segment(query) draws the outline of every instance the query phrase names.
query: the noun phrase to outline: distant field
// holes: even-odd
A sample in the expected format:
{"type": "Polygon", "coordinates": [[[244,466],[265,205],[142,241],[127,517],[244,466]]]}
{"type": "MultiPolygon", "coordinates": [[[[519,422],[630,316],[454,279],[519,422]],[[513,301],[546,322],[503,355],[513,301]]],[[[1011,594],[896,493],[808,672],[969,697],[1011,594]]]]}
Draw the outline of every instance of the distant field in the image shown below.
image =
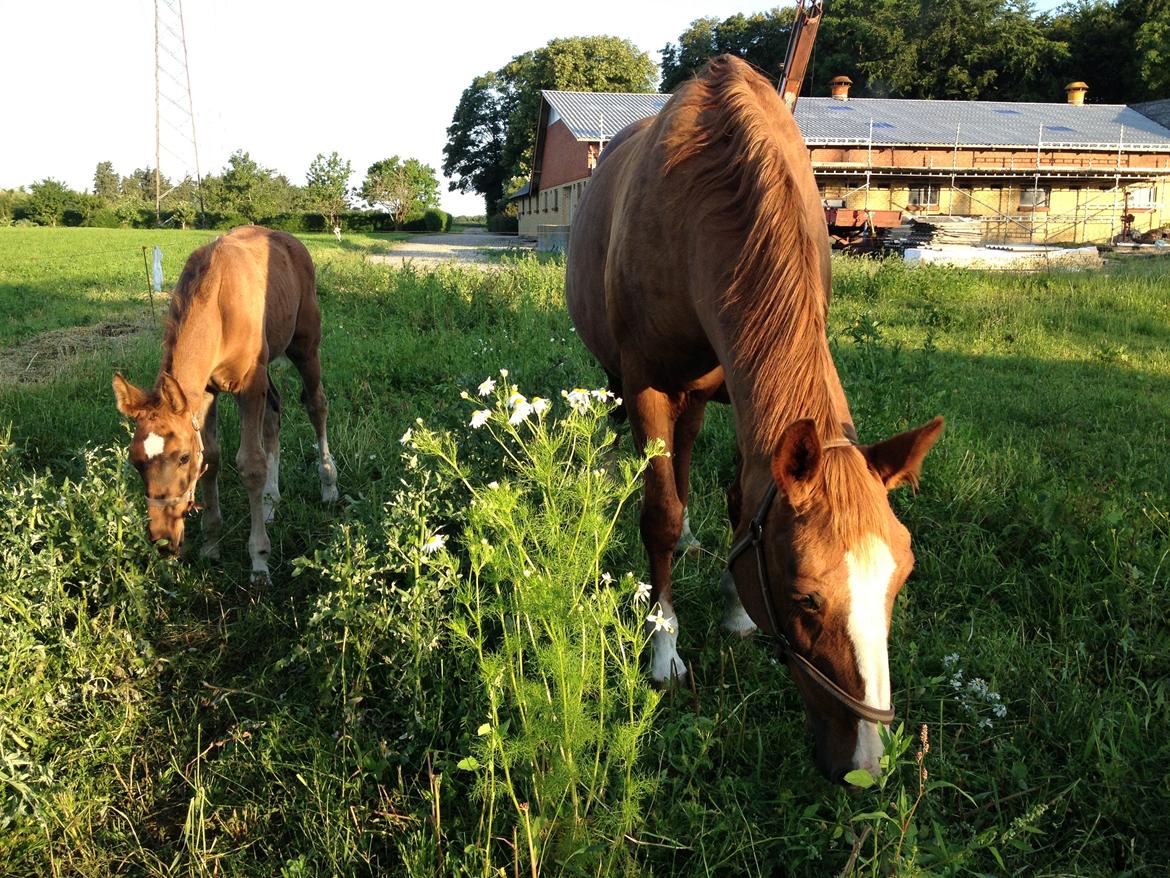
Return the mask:
{"type": "MultiPolygon", "coordinates": [[[[563,306],[563,263],[508,257],[490,272],[391,270],[360,258],[387,236],[311,236],[326,330],[321,356],[343,501],[335,510],[317,504],[312,434],[290,369],[273,370],[285,400],[282,504],[272,528],[274,581],[261,593],[247,585],[246,502],[230,462],[237,444],[233,405],[223,407],[225,560],[165,563],[143,542],[141,484],[123,460],[127,431],[108,386],[114,368],[147,385],[157,372],[160,329],[149,317],[140,247],[162,242],[169,285],[206,232],[0,230],[0,671],[0,873],[7,875],[533,875],[532,850],[542,875],[1159,875],[1170,861],[1170,627],[1170,283],[1160,262],[1114,265],[1099,273],[1010,276],[904,267],[898,262],[836,259],[831,340],[863,441],[945,414],[948,431],[927,461],[920,494],[897,493],[894,507],[913,534],[918,564],[895,609],[890,655],[903,754],[882,788],[850,794],[821,782],[808,759],[799,696],[761,642],[730,640],[719,631],[718,558],[688,555],[675,565],[681,655],[692,665],[697,688],[648,697],[640,680],[624,698],[646,712],[648,727],[626,734],[625,715],[596,714],[605,693],[586,686],[579,728],[529,725],[566,682],[535,676],[514,700],[493,706],[491,686],[535,671],[497,664],[506,625],[470,638],[468,594],[507,595],[530,575],[490,577],[469,495],[496,480],[522,497],[547,477],[569,509],[584,502],[576,489],[616,475],[547,465],[523,478],[467,418],[479,403],[459,398],[504,367],[525,394],[551,398],[558,425],[566,412],[559,392],[604,380],[574,336],[563,306]],[[468,482],[455,480],[436,456],[399,440],[418,419],[454,435],[468,482]],[[915,758],[922,723],[930,729],[922,801],[915,758]],[[435,532],[447,537],[447,551],[424,557],[417,547],[435,532]],[[108,337],[78,328],[119,322],[131,327],[108,337]],[[568,793],[552,801],[540,792],[564,780],[568,793]]],[[[713,409],[697,446],[691,524],[710,552],[724,554],[728,539],[723,491],[733,469],[733,432],[726,409],[713,409]]],[[[526,545],[556,621],[568,598],[570,560],[531,547],[562,544],[538,510],[519,503],[497,545],[526,545]]],[[[602,551],[599,570],[646,578],[634,497],[602,551]]],[[[600,678],[619,681],[617,646],[600,678]]],[[[520,622],[550,611],[534,604],[515,611],[520,622]]],[[[638,621],[621,602],[613,623],[638,621]]]]}

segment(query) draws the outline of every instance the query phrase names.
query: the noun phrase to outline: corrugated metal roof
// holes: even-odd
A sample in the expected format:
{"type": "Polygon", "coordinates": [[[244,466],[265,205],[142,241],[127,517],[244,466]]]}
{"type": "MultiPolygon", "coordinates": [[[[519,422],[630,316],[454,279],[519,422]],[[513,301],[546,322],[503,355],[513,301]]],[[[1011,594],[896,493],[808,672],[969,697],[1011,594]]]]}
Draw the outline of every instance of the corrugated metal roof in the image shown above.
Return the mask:
{"type": "Polygon", "coordinates": [[[871,121],[873,143],[885,145],[955,145],[1010,147],[1035,147],[1040,141],[1047,147],[1097,148],[1121,145],[1123,149],[1149,148],[1170,151],[1170,131],[1133,109],[1123,105],[1071,105],[1067,103],[1033,103],[859,98],[846,101],[805,97],[797,103],[796,120],[809,146],[869,142],[871,121]]]}
{"type": "MultiPolygon", "coordinates": [[[[797,104],[796,119],[808,145],[868,144],[871,120],[873,143],[884,145],[955,145],[957,135],[960,146],[1035,147],[1040,139],[1046,147],[1095,148],[1116,148],[1120,140],[1122,150],[1170,151],[1170,129],[1128,106],[1088,104],[1077,106],[1061,103],[1032,103],[856,98],[844,102],[829,98],[804,97],[797,104]]],[[[578,140],[598,140],[599,127],[606,140],[626,125],[659,112],[671,96],[662,94],[590,93],[545,90],[541,95],[578,140]]]]}
{"type": "Polygon", "coordinates": [[[578,140],[598,141],[610,139],[619,131],[628,125],[646,117],[656,115],[670,98],[669,94],[647,93],[597,93],[543,90],[542,95],[556,114],[549,119],[549,125],[560,119],[578,140]]]}
{"type": "Polygon", "coordinates": [[[1145,116],[1166,127],[1170,127],[1170,99],[1162,99],[1133,105],[1133,108],[1145,116]]]}

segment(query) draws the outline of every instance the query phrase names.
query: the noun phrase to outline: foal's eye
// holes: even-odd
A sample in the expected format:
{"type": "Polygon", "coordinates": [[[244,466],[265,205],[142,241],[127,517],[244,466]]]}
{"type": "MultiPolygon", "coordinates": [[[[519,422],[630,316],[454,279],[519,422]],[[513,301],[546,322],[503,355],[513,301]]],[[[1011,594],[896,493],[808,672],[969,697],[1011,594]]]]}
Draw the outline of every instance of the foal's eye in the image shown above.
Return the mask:
{"type": "Polygon", "coordinates": [[[180,458],[180,464],[187,464],[190,459],[190,453],[184,453],[180,458]]]}

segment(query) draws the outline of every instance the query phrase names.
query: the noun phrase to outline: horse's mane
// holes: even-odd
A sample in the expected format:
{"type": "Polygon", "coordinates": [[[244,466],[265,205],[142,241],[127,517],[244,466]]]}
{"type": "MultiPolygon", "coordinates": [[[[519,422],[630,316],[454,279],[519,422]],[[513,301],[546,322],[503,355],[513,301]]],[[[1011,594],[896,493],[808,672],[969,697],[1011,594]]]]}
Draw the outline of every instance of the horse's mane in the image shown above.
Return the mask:
{"type": "MultiPolygon", "coordinates": [[[[686,204],[692,220],[702,223],[702,234],[732,243],[728,282],[721,305],[729,324],[737,328],[731,340],[736,366],[753,376],[754,441],[761,453],[772,454],[786,426],[799,418],[813,417],[823,442],[842,436],[842,425],[835,413],[825,376],[832,367],[826,340],[826,325],[829,291],[823,282],[823,248],[817,240],[826,236],[819,217],[810,215],[795,175],[801,168],[791,166],[792,137],[800,138],[793,122],[789,137],[782,122],[789,113],[770,83],[737,57],[726,55],[712,59],[705,72],[676,91],[669,119],[663,119],[664,171],[675,188],[679,208],[686,204]],[[706,212],[696,218],[692,212],[697,204],[706,212]]],[[[846,448],[833,448],[823,455],[824,487],[834,529],[846,544],[867,533],[886,534],[884,490],[868,473],[864,457],[846,448]]],[[[804,158],[803,141],[798,141],[800,159],[804,158]]]]}
{"type": "Polygon", "coordinates": [[[162,366],[160,373],[171,370],[174,350],[180,327],[193,302],[209,294],[207,279],[213,264],[214,251],[224,238],[220,237],[198,249],[189,257],[186,263],[170,299],[168,314],[164,329],[162,366]]]}
{"type": "Polygon", "coordinates": [[[669,176],[681,206],[705,205],[706,215],[693,218],[702,223],[702,234],[733,243],[729,282],[723,296],[722,308],[738,330],[732,341],[736,366],[755,376],[753,407],[756,418],[756,438],[763,452],[773,451],[785,426],[800,417],[813,417],[825,439],[840,435],[825,382],[828,355],[825,340],[828,291],[822,287],[822,249],[815,240],[826,235],[821,227],[812,225],[786,154],[781,121],[789,113],[770,84],[740,59],[726,55],[712,59],[704,73],[682,86],[674,96],[670,118],[664,121],[665,174],[669,176]]]}

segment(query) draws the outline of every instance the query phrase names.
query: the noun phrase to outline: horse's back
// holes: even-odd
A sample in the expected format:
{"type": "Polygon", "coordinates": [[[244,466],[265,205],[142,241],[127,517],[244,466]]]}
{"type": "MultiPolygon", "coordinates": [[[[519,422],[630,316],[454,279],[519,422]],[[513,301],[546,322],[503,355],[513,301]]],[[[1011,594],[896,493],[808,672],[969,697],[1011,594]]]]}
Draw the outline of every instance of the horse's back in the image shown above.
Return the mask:
{"type": "Polygon", "coordinates": [[[315,287],[315,270],[307,248],[294,235],[258,226],[246,226],[234,229],[214,243],[215,251],[212,257],[220,269],[220,308],[226,325],[236,324],[243,334],[263,334],[270,358],[283,354],[295,335],[301,334],[306,319],[319,324],[315,287]]]}
{"type": "Polygon", "coordinates": [[[621,371],[619,347],[611,329],[606,300],[605,277],[615,216],[615,204],[626,165],[641,139],[637,136],[652,124],[653,118],[646,118],[625,127],[612,139],[603,154],[575,214],[570,233],[568,262],[566,276],[566,302],[578,335],[606,370],[615,375],[621,371]]]}

